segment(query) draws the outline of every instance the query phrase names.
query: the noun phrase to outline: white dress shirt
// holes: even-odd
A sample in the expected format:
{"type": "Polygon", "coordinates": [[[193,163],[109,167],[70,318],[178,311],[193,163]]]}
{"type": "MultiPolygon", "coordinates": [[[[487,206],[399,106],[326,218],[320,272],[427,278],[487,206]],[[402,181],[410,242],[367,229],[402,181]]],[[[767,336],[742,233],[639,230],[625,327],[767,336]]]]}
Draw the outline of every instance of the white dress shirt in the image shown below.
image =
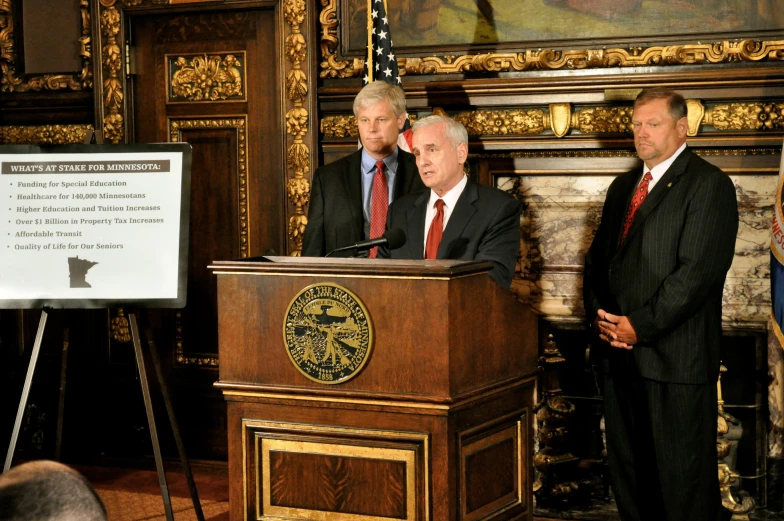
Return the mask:
{"type": "Polygon", "coordinates": [[[426,212],[425,221],[425,229],[423,247],[423,253],[426,250],[427,238],[430,227],[436,212],[435,204],[438,199],[444,200],[444,211],[443,228],[444,230],[455,206],[467,183],[468,178],[464,175],[460,182],[444,195],[443,197],[439,197],[435,192],[431,190],[430,196],[426,212]]]}
{"type": "Polygon", "coordinates": [[[661,163],[650,169],[645,164],[643,172],[650,172],[652,176],[652,180],[649,182],[648,189],[649,194],[653,188],[670,167],[675,160],[686,148],[686,143],[684,143],[667,159],[661,163]]]}

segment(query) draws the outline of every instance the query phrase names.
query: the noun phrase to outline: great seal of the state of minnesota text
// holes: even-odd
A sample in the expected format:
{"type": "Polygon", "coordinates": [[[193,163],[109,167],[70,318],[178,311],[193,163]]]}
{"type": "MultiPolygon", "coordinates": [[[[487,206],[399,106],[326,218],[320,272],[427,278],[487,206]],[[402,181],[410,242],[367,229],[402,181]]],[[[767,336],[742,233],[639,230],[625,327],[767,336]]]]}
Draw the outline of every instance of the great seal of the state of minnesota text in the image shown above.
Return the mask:
{"type": "Polygon", "coordinates": [[[373,344],[373,328],[369,314],[361,300],[348,289],[333,283],[318,283],[305,288],[294,297],[287,309],[283,330],[284,342],[289,356],[296,368],[309,379],[326,384],[338,384],[348,381],[359,373],[369,358],[373,344]]]}

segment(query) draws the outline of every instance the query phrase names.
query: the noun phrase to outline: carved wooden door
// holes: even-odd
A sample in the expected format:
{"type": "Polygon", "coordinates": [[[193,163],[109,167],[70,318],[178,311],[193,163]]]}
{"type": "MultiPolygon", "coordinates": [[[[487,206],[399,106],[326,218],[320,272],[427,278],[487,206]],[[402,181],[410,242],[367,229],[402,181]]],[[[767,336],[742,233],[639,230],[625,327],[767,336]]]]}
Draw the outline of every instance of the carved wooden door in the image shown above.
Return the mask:
{"type": "Polygon", "coordinates": [[[285,254],[285,173],[281,167],[284,131],[281,124],[281,95],[277,81],[280,66],[274,9],[230,11],[131,17],[131,35],[135,65],[132,88],[133,134],[136,143],[186,141],[193,146],[187,307],[183,311],[151,313],[155,336],[165,351],[171,345],[171,357],[164,356],[175,390],[177,413],[181,416],[186,438],[189,424],[215,435],[189,441],[191,446],[197,443],[197,453],[208,455],[216,443],[225,450],[224,404],[221,395],[210,388],[217,375],[217,344],[216,285],[206,266],[213,261],[272,253],[285,254]]]}

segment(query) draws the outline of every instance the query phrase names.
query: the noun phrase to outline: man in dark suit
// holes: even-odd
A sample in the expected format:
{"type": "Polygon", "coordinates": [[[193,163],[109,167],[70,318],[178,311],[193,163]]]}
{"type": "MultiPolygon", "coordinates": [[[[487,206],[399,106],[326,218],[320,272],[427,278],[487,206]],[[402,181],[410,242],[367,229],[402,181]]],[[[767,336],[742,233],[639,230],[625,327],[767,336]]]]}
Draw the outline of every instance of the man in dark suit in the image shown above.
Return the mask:
{"type": "Polygon", "coordinates": [[[633,116],[635,148],[644,165],[615,179],[608,190],[601,221],[585,261],[584,296],[586,319],[604,342],[595,347],[604,354],[602,362],[606,371],[604,398],[608,459],[611,481],[620,514],[623,521],[716,521],[720,504],[717,471],[717,388],[722,316],[722,293],[726,274],[733,260],[738,217],[734,183],[721,171],[686,148],[687,115],[684,97],[667,89],[656,88],[643,91],[636,99],[633,116]]]}
{"type": "MultiPolygon", "coordinates": [[[[324,256],[335,249],[368,239],[380,237],[384,231],[388,206],[394,199],[411,192],[424,189],[417,173],[414,156],[398,148],[398,137],[406,119],[405,95],[399,87],[376,80],[365,86],[355,98],[353,107],[363,148],[346,157],[317,169],[313,179],[307,225],[303,240],[302,256],[324,256]]],[[[371,257],[376,257],[375,247],[369,253],[371,257]]],[[[353,252],[347,251],[342,256],[349,256],[353,252]]]]}
{"type": "Polygon", "coordinates": [[[384,248],[380,249],[380,256],[405,259],[441,259],[484,260],[492,262],[494,266],[489,274],[501,287],[508,288],[511,284],[520,244],[520,229],[521,203],[511,195],[495,188],[480,185],[467,177],[464,167],[468,152],[468,135],[462,124],[446,116],[429,116],[417,122],[413,128],[413,151],[422,181],[429,189],[419,194],[411,194],[401,198],[390,206],[387,229],[402,229],[408,239],[403,247],[390,251],[384,248]]]}

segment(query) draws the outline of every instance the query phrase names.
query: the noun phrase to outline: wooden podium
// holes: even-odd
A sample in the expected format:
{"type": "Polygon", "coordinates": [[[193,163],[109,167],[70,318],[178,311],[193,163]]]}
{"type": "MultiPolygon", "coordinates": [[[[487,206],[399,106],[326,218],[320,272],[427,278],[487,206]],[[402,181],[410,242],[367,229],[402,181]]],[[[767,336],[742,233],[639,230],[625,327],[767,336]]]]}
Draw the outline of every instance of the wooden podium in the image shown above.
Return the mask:
{"type": "Polygon", "coordinates": [[[486,262],[373,260],[269,257],[272,262],[217,262],[210,267],[217,276],[218,291],[220,387],[228,403],[230,510],[232,521],[273,518],[331,521],[466,521],[532,519],[532,412],[538,352],[537,323],[534,313],[485,275],[492,266],[486,262]],[[340,383],[316,381],[320,378],[337,378],[353,369],[356,375],[340,383]],[[333,304],[313,300],[303,308],[304,298],[328,295],[337,299],[333,304]],[[320,363],[333,364],[328,372],[313,368],[320,363]],[[289,340],[299,344],[292,354],[289,340]],[[346,318],[347,309],[360,314],[346,318]],[[364,366],[356,360],[365,353],[364,366]],[[354,297],[364,308],[349,302],[354,297]]]}

